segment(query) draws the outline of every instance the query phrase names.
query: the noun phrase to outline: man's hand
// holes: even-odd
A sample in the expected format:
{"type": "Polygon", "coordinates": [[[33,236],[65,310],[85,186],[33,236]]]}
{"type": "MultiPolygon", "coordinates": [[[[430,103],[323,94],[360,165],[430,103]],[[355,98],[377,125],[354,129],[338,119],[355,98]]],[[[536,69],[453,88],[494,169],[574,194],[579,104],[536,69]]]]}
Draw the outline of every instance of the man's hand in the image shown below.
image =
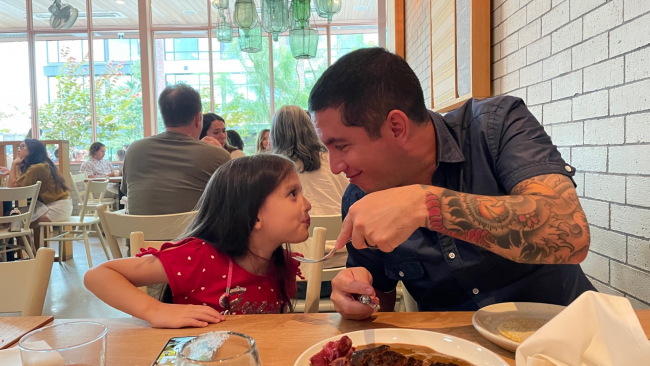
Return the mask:
{"type": "Polygon", "coordinates": [[[372,283],[372,276],[364,267],[355,267],[343,269],[332,281],[332,292],[330,298],[334,304],[336,311],[341,314],[344,319],[359,320],[365,319],[371,316],[376,310],[371,306],[363,304],[355,299],[352,295],[371,295],[372,303],[379,304],[379,300],[376,296],[372,283]]]}
{"type": "Polygon", "coordinates": [[[369,194],[352,205],[342,225],[341,233],[337,239],[336,248],[341,249],[351,237],[353,246],[357,249],[366,249],[370,246],[375,246],[383,252],[391,252],[410,237],[414,231],[425,224],[426,220],[425,192],[418,185],[393,188],[369,194]]]}
{"type": "Polygon", "coordinates": [[[153,328],[171,328],[194,327],[205,327],[212,323],[218,323],[225,320],[225,316],[222,315],[210,306],[170,304],[156,303],[158,304],[145,314],[144,320],[148,321],[153,328]]]}
{"type": "Polygon", "coordinates": [[[7,168],[3,166],[0,166],[0,175],[6,175],[10,174],[10,170],[7,168]]]}
{"type": "Polygon", "coordinates": [[[219,141],[214,138],[209,136],[206,136],[200,140],[211,145],[218,147],[223,147],[219,142],[219,141]]]}

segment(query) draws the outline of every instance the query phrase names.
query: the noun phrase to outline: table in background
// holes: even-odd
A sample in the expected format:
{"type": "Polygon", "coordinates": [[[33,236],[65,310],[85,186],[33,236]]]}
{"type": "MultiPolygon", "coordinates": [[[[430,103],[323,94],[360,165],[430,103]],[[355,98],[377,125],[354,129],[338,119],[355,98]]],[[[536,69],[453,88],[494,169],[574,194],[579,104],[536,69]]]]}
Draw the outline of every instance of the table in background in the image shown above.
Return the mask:
{"type": "MultiPolygon", "coordinates": [[[[498,354],[510,365],[515,365],[514,353],[501,349],[484,338],[472,327],[471,320],[474,312],[421,312],[419,313],[380,313],[372,319],[361,321],[343,320],[338,313],[265,315],[240,315],[228,316],[225,322],[204,328],[172,329],[153,329],[145,322],[138,319],[88,319],[100,322],[108,326],[107,366],[149,366],[158,355],[169,338],[195,335],[218,330],[226,330],[244,333],[255,339],[263,366],[291,366],[304,351],[322,340],[345,333],[359,330],[383,328],[407,328],[429,330],[451,335],[471,341],[498,354]]],[[[650,338],[650,310],[636,311],[646,334],[650,338]]],[[[54,324],[66,321],[56,320],[54,324]]]]}
{"type": "Polygon", "coordinates": [[[53,317],[49,316],[40,316],[20,317],[0,317],[0,349],[8,348],[18,342],[22,336],[34,330],[42,327],[53,321],[53,317]]]}

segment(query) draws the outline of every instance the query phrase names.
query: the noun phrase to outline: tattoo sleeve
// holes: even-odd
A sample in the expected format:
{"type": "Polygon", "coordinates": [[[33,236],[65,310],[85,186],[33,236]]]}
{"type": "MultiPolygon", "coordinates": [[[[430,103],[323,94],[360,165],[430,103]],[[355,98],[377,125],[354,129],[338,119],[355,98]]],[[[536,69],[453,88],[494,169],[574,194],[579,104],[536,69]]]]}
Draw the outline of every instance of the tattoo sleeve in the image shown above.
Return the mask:
{"type": "Polygon", "coordinates": [[[522,263],[544,263],[563,264],[580,263],[585,257],[588,251],[590,238],[589,227],[572,182],[569,178],[558,174],[550,174],[532,178],[521,182],[511,191],[509,196],[484,196],[457,192],[437,187],[424,186],[426,207],[428,212],[426,226],[430,229],[455,238],[470,242],[511,260],[522,263]]]}

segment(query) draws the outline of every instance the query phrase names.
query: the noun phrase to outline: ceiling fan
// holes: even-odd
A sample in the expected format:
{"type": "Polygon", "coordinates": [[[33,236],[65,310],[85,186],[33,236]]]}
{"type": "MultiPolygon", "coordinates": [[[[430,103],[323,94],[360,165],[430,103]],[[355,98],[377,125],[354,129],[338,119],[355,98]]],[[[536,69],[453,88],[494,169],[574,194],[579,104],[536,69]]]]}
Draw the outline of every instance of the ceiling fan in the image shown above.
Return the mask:
{"type": "Polygon", "coordinates": [[[51,14],[50,20],[50,24],[53,29],[70,29],[74,24],[77,19],[79,10],[68,4],[64,4],[59,0],[54,0],[54,2],[48,9],[52,15],[51,14]]]}

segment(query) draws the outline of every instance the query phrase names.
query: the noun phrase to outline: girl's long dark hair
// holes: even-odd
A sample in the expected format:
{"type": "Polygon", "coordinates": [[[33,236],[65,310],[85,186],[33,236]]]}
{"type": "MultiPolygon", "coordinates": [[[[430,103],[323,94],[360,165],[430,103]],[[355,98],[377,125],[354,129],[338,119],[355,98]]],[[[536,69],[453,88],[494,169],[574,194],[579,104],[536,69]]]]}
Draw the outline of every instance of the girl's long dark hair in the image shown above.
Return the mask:
{"type": "Polygon", "coordinates": [[[61,175],[56,167],[47,155],[47,152],[44,146],[39,140],[33,139],[25,139],[24,142],[30,154],[24,159],[23,164],[20,169],[22,175],[25,173],[29,167],[35,164],[47,163],[49,167],[52,179],[56,187],[57,187],[64,191],[68,191],[69,189],[64,178],[61,175]]]}
{"type": "MultiPolygon", "coordinates": [[[[205,113],[203,116],[203,121],[202,130],[200,135],[200,139],[206,136],[210,128],[213,121],[218,120],[224,122],[224,126],[226,124],[225,120],[220,116],[214,113],[205,113]]],[[[224,147],[222,148],[226,149],[230,153],[238,149],[237,148],[229,145],[227,139],[224,147]]]]}
{"type": "MultiPolygon", "coordinates": [[[[198,212],[181,238],[196,237],[210,243],[219,251],[235,259],[244,257],[248,253],[249,239],[257,219],[259,210],[267,198],[295,168],[294,163],[286,158],[271,154],[248,156],[232,160],[219,167],[210,180],[196,207],[198,212]]],[[[280,300],[292,311],[292,306],[287,291],[287,282],[296,274],[288,269],[291,255],[289,250],[285,251],[281,245],[274,252],[271,259],[279,291],[280,300]]],[[[286,309],[282,305],[281,312],[286,309]]]]}

